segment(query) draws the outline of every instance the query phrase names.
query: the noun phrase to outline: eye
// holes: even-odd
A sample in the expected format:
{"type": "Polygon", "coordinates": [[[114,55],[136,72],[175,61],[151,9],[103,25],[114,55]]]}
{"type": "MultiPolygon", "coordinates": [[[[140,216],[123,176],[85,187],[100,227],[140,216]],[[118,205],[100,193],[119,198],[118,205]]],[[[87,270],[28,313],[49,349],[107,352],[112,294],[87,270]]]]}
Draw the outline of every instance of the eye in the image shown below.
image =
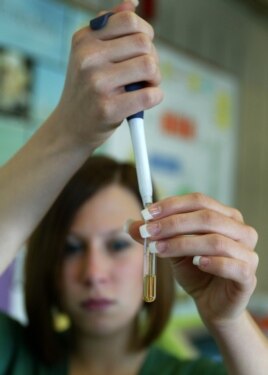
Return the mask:
{"type": "Polygon", "coordinates": [[[70,256],[76,254],[77,254],[85,249],[85,243],[81,240],[80,239],[70,235],[70,236],[67,237],[65,245],[64,252],[66,256],[70,256]]]}
{"type": "Polygon", "coordinates": [[[123,250],[128,249],[132,244],[129,240],[123,239],[112,239],[107,242],[107,248],[112,251],[115,252],[119,252],[123,250]]]}

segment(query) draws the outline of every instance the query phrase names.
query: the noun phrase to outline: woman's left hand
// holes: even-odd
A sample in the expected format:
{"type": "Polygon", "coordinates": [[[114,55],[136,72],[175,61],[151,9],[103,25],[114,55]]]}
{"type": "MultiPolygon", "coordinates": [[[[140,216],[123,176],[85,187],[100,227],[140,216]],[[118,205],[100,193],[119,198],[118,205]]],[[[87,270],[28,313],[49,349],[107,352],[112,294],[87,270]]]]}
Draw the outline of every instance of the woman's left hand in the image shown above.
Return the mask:
{"type": "Polygon", "coordinates": [[[258,263],[258,256],[254,251],[257,241],[257,234],[254,228],[244,223],[241,213],[237,210],[222,204],[211,198],[199,193],[168,198],[153,204],[146,213],[150,220],[147,224],[140,222],[135,222],[130,225],[129,232],[134,239],[143,242],[144,235],[148,237],[152,249],[156,251],[159,257],[171,259],[175,277],[179,284],[194,298],[200,314],[204,321],[209,324],[215,324],[236,319],[245,309],[250,297],[256,287],[256,271],[258,263]]]}

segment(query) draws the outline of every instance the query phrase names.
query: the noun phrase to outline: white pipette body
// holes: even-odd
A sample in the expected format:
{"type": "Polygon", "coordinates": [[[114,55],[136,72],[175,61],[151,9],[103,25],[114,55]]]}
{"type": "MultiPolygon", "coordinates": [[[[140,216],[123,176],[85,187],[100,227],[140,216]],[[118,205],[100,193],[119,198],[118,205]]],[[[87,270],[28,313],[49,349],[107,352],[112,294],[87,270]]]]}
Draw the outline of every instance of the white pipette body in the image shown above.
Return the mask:
{"type": "Polygon", "coordinates": [[[144,126],[144,122],[143,118],[136,117],[134,118],[128,119],[133,148],[136,165],[139,188],[144,207],[147,205],[152,203],[152,196],[153,192],[151,176],[148,155],[146,143],[144,126]]]}

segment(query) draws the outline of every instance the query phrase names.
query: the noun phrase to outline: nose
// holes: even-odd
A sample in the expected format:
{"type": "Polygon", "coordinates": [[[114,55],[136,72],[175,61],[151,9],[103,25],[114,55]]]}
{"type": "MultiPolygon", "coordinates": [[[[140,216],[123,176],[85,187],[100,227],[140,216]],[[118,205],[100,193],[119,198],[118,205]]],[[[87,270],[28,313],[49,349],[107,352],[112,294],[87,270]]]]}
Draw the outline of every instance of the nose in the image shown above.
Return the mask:
{"type": "Polygon", "coordinates": [[[92,242],[88,247],[83,258],[81,268],[81,277],[82,281],[86,286],[90,286],[107,283],[110,277],[110,261],[108,256],[105,252],[101,245],[102,244],[92,242]]]}

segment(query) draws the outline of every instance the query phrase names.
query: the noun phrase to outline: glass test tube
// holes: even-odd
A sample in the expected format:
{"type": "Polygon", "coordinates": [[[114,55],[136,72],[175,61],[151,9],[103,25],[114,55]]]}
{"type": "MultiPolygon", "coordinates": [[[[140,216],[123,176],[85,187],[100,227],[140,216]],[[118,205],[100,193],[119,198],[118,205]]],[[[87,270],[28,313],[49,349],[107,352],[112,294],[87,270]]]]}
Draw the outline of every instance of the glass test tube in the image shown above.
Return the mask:
{"type": "Polygon", "coordinates": [[[144,265],[143,286],[143,298],[145,302],[153,302],[156,298],[156,257],[155,253],[151,253],[149,249],[147,239],[145,239],[144,242],[144,265]]]}

